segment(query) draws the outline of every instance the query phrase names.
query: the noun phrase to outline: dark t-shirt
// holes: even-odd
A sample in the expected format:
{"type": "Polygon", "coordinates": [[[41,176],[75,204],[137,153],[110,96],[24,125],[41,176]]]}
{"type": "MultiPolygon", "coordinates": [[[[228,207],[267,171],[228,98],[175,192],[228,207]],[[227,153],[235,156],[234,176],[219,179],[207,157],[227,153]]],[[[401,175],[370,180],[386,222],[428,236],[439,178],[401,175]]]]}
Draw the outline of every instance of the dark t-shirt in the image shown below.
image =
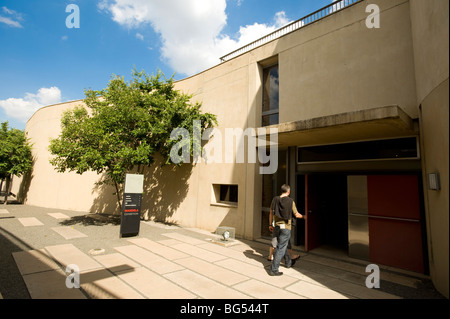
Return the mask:
{"type": "Polygon", "coordinates": [[[287,196],[281,197],[282,196],[277,196],[275,197],[274,197],[271,204],[271,208],[273,211],[274,215],[286,221],[290,220],[292,216],[293,212],[297,214],[297,210],[294,203],[293,199],[287,196]]]}

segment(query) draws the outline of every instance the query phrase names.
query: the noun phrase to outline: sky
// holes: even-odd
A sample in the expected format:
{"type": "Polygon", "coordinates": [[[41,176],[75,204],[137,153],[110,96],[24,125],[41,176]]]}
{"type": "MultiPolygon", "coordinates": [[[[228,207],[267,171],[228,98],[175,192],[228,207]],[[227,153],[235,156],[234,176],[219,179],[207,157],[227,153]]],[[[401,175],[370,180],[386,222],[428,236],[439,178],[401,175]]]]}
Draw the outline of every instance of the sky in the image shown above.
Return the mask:
{"type": "Polygon", "coordinates": [[[0,0],[0,122],[8,121],[10,127],[25,129],[26,122],[38,109],[45,106],[85,98],[84,89],[100,90],[105,88],[113,75],[123,76],[127,80],[131,79],[132,69],[143,70],[149,74],[155,74],[160,70],[167,76],[178,80],[198,73],[220,63],[220,57],[279,28],[288,23],[299,19],[333,2],[333,0],[115,0],[0,0]]]}

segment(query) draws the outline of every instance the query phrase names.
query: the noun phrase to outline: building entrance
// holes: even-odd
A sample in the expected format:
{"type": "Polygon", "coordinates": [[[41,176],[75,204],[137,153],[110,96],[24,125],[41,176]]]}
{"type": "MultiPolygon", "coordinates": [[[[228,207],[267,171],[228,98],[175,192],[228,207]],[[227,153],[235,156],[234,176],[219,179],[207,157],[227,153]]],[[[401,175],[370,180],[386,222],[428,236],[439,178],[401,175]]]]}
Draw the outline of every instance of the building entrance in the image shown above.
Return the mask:
{"type": "Polygon", "coordinates": [[[415,174],[393,175],[388,174],[370,175],[350,175],[342,173],[325,173],[321,174],[312,173],[296,175],[296,203],[301,213],[306,215],[306,219],[297,219],[293,239],[293,243],[298,246],[304,246],[305,251],[310,251],[320,247],[325,247],[339,250],[354,258],[362,259],[372,262],[427,274],[427,252],[424,244],[426,239],[420,191],[421,187],[419,176],[415,174]]]}
{"type": "Polygon", "coordinates": [[[301,213],[307,216],[305,220],[301,219],[296,219],[296,231],[294,235],[294,241],[296,245],[304,245],[306,251],[325,245],[344,250],[348,250],[348,230],[347,197],[347,176],[342,174],[308,174],[304,175],[297,175],[296,186],[297,184],[296,201],[297,205],[301,213]]]}

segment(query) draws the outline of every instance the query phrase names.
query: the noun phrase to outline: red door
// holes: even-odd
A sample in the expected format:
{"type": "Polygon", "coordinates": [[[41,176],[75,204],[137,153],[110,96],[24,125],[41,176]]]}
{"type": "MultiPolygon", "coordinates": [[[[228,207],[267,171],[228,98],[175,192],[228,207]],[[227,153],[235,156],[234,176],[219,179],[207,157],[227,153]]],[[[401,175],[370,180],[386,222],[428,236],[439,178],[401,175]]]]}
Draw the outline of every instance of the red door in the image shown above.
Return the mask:
{"type": "Polygon", "coordinates": [[[305,251],[308,251],[318,247],[321,243],[320,240],[321,236],[320,231],[321,230],[320,223],[319,200],[319,193],[318,189],[319,185],[319,181],[317,177],[313,175],[305,175],[305,211],[306,215],[305,224],[305,251]]]}
{"type": "Polygon", "coordinates": [[[370,260],[373,262],[396,267],[422,273],[424,272],[424,261],[422,239],[422,230],[420,216],[420,207],[418,177],[415,175],[370,175],[368,179],[369,238],[370,245],[370,260]]]}

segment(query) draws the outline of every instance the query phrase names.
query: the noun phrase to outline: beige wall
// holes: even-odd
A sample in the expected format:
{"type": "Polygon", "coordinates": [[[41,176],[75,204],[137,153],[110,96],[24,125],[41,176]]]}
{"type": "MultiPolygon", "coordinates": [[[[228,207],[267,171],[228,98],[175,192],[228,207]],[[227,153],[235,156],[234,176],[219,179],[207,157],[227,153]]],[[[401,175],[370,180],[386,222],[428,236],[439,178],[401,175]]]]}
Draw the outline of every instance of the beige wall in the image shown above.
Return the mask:
{"type": "Polygon", "coordinates": [[[82,105],[82,100],[45,107],[36,112],[27,123],[26,127],[26,131],[31,143],[33,144],[33,150],[34,164],[31,176],[30,186],[26,195],[26,203],[33,205],[47,207],[67,209],[78,211],[89,211],[98,197],[99,193],[94,183],[100,180],[100,176],[94,173],[89,172],[81,175],[74,173],[60,173],[56,172],[49,162],[51,155],[48,150],[49,143],[50,139],[58,137],[60,130],[60,119],[63,112],[78,105],[82,105]]]}
{"type": "Polygon", "coordinates": [[[449,0],[411,0],[411,15],[417,90],[417,103],[421,110],[420,116],[423,176],[425,182],[429,173],[439,172],[441,181],[441,190],[437,191],[428,189],[426,181],[424,185],[425,203],[430,261],[430,272],[434,283],[440,292],[449,298],[449,179],[449,43],[449,0]]]}
{"type": "Polygon", "coordinates": [[[280,122],[294,121],[390,105],[398,105],[412,118],[418,118],[415,95],[414,65],[408,1],[400,0],[374,1],[381,9],[380,29],[367,29],[365,21],[368,15],[365,11],[367,3],[363,2],[310,26],[305,27],[303,32],[294,33],[281,39],[278,44],[280,68],[280,122]],[[290,46],[291,43],[299,43],[295,46],[290,46]]]}

